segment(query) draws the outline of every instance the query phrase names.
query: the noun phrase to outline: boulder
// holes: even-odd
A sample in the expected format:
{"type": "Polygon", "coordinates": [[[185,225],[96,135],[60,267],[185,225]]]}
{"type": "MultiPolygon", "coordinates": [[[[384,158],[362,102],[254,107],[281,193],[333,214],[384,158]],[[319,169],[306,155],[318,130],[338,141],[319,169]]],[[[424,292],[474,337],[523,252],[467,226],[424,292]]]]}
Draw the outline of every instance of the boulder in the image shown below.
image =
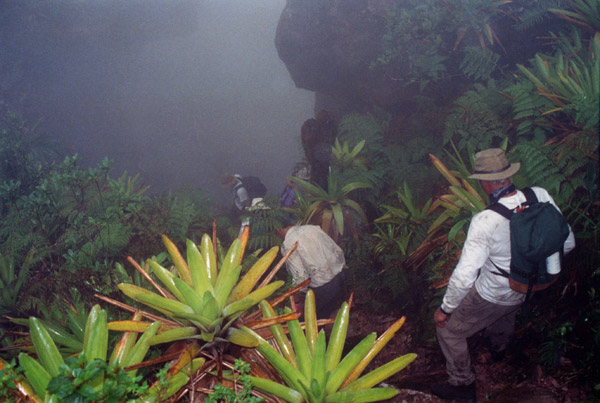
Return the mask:
{"type": "Polygon", "coordinates": [[[317,101],[316,110],[327,109],[337,113],[349,110],[360,110],[375,105],[390,107],[413,97],[417,93],[417,88],[404,86],[388,72],[385,66],[371,68],[372,64],[382,52],[381,44],[385,29],[385,13],[392,0],[288,0],[280,18],[276,32],[275,43],[280,59],[284,62],[297,87],[316,92],[317,101]]]}

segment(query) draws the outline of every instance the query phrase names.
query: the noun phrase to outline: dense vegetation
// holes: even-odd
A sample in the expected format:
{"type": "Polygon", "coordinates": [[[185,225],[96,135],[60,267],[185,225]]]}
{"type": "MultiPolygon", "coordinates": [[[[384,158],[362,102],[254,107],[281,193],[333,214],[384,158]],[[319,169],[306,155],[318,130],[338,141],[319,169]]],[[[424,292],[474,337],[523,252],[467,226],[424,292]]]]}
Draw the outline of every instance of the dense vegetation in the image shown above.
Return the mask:
{"type": "MultiPolygon", "coordinates": [[[[533,298],[531,309],[519,325],[541,363],[552,372],[565,357],[573,361],[572,374],[594,399],[600,386],[600,328],[600,211],[598,157],[598,132],[600,85],[600,2],[596,0],[550,1],[536,2],[535,8],[512,2],[478,1],[447,2],[407,1],[412,6],[389,9],[383,54],[372,65],[411,63],[406,85],[416,85],[423,90],[418,110],[402,117],[374,107],[370,113],[350,114],[340,120],[327,189],[297,179],[298,204],[284,212],[268,199],[271,209],[252,213],[256,224],[246,246],[239,246],[236,223],[219,216],[220,239],[201,236],[213,232],[213,210],[203,192],[183,189],[149,197],[135,176],[112,177],[108,158],[93,168],[81,169],[76,155],[58,159],[54,146],[40,141],[45,137],[13,114],[4,115],[0,129],[0,308],[2,315],[3,376],[0,380],[0,397],[15,396],[18,373],[10,372],[10,361],[20,353],[12,347],[31,345],[23,325],[29,326],[35,347],[56,345],[49,356],[38,354],[53,383],[31,385],[42,398],[45,390],[68,396],[93,392],[74,388],[73,373],[91,380],[102,373],[102,382],[91,383],[95,394],[122,384],[120,396],[96,398],[114,402],[152,393],[139,380],[155,384],[155,399],[172,395],[188,381],[190,368],[221,373],[230,342],[259,348],[283,376],[282,388],[253,379],[267,393],[283,393],[290,402],[308,396],[312,402],[336,392],[348,374],[340,351],[330,352],[327,370],[336,371],[336,384],[327,384],[318,364],[296,363],[314,383],[302,386],[287,375],[294,372],[257,336],[231,325],[240,317],[256,321],[261,315],[251,307],[260,303],[262,317],[279,319],[268,323],[283,352],[288,342],[280,333],[283,322],[290,330],[295,352],[306,360],[318,357],[314,350],[329,351],[324,337],[307,323],[306,340],[298,336],[297,316],[285,309],[275,312],[263,295],[249,293],[278,253],[273,249],[263,255],[260,249],[277,245],[273,231],[291,217],[323,226],[345,248],[352,288],[362,287],[373,295],[372,309],[402,315],[410,312],[415,341],[424,342],[442,290],[458,258],[470,217],[484,207],[488,199],[476,182],[466,179],[473,166],[474,151],[491,146],[505,148],[511,161],[522,161],[522,168],[513,181],[519,186],[535,185],[547,188],[568,219],[577,237],[577,248],[567,259],[558,283],[533,298]],[[142,333],[136,352],[119,370],[109,367],[107,353],[125,342],[107,322],[126,318],[124,311],[108,304],[101,310],[94,293],[139,309],[156,308],[168,330],[135,317],[122,329],[142,333]],[[552,19],[551,45],[524,62],[511,53],[496,25],[510,16],[516,29],[539,29],[539,22],[552,19]],[[460,73],[471,83],[448,104],[441,105],[426,91],[430,84],[460,73]],[[204,365],[211,360],[178,362],[177,369],[186,368],[188,372],[167,371],[155,363],[182,357],[179,339],[195,340],[183,350],[196,356],[208,342],[216,367],[204,365]],[[214,260],[214,302],[192,276],[211,275],[210,262],[214,260]],[[145,358],[159,360],[135,373],[130,367],[126,378],[123,368],[140,363],[145,358]],[[464,52],[462,63],[452,67],[450,52],[464,52]],[[253,285],[238,295],[235,286],[256,277],[253,285]],[[109,346],[92,348],[89,336],[108,341],[109,346]],[[62,339],[51,331],[46,341],[43,326],[70,336],[62,339]],[[83,337],[87,321],[98,333],[83,337]],[[83,352],[79,359],[63,360],[62,355],[83,352]],[[167,309],[159,298],[178,300],[167,309]],[[186,244],[186,260],[177,252],[186,244]]],[[[14,364],[42,373],[27,357],[14,364]]],[[[333,328],[342,334],[347,305],[333,328]]],[[[220,379],[235,378],[239,365],[220,379]]],[[[361,348],[365,353],[375,338],[371,336],[361,348]]],[[[386,398],[389,391],[366,392],[386,398]]],[[[307,302],[306,321],[313,315],[307,302]]],[[[412,357],[404,358],[397,371],[412,357]]]]}

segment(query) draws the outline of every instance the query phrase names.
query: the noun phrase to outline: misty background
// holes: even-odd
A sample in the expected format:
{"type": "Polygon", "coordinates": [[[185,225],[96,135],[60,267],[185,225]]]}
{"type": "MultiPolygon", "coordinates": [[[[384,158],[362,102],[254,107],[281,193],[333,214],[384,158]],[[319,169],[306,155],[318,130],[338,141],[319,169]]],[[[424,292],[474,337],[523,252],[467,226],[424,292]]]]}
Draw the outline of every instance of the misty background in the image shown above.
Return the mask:
{"type": "MultiPolygon", "coordinates": [[[[249,0],[145,1],[103,0],[88,2],[47,2],[44,8],[28,9],[19,1],[6,1],[3,7],[13,7],[2,22],[14,25],[10,52],[20,54],[20,66],[10,66],[19,73],[14,83],[27,83],[11,96],[8,107],[65,146],[68,154],[79,154],[82,166],[94,166],[107,155],[113,162],[113,177],[126,170],[129,175],[140,174],[142,182],[151,186],[151,192],[174,189],[182,185],[202,189],[215,203],[224,202],[228,208],[232,196],[217,183],[224,172],[261,176],[271,195],[278,196],[293,165],[303,157],[299,134],[302,122],[313,116],[314,93],[296,88],[274,46],[275,29],[286,0],[253,1],[249,0]]],[[[3,83],[3,93],[10,93],[11,83],[3,83]]]]}

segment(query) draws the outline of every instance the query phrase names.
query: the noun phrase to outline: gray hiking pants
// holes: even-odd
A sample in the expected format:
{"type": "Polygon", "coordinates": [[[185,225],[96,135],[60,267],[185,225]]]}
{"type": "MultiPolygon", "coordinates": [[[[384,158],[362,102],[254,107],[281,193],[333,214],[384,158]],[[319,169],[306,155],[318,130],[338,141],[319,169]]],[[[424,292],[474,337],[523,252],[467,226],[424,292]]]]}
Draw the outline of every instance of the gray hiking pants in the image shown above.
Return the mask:
{"type": "Polygon", "coordinates": [[[514,331],[515,315],[521,305],[507,306],[499,305],[486,301],[477,292],[473,286],[461,303],[448,319],[444,327],[436,327],[439,344],[446,359],[446,369],[449,376],[449,383],[455,385],[467,385],[475,381],[475,375],[471,367],[470,357],[467,342],[467,338],[486,328],[485,334],[490,340],[491,348],[495,351],[501,351],[505,349],[514,331]]]}

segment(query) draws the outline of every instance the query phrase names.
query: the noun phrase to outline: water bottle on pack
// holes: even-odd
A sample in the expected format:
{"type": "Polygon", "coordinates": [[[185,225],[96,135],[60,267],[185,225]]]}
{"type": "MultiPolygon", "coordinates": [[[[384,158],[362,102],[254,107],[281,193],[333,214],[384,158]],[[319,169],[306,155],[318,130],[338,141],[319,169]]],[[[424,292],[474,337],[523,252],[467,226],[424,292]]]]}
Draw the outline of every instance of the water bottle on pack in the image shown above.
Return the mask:
{"type": "Polygon", "coordinates": [[[546,269],[548,274],[554,275],[560,273],[561,269],[560,259],[560,255],[559,252],[555,252],[555,253],[551,255],[546,258],[546,269]]]}

